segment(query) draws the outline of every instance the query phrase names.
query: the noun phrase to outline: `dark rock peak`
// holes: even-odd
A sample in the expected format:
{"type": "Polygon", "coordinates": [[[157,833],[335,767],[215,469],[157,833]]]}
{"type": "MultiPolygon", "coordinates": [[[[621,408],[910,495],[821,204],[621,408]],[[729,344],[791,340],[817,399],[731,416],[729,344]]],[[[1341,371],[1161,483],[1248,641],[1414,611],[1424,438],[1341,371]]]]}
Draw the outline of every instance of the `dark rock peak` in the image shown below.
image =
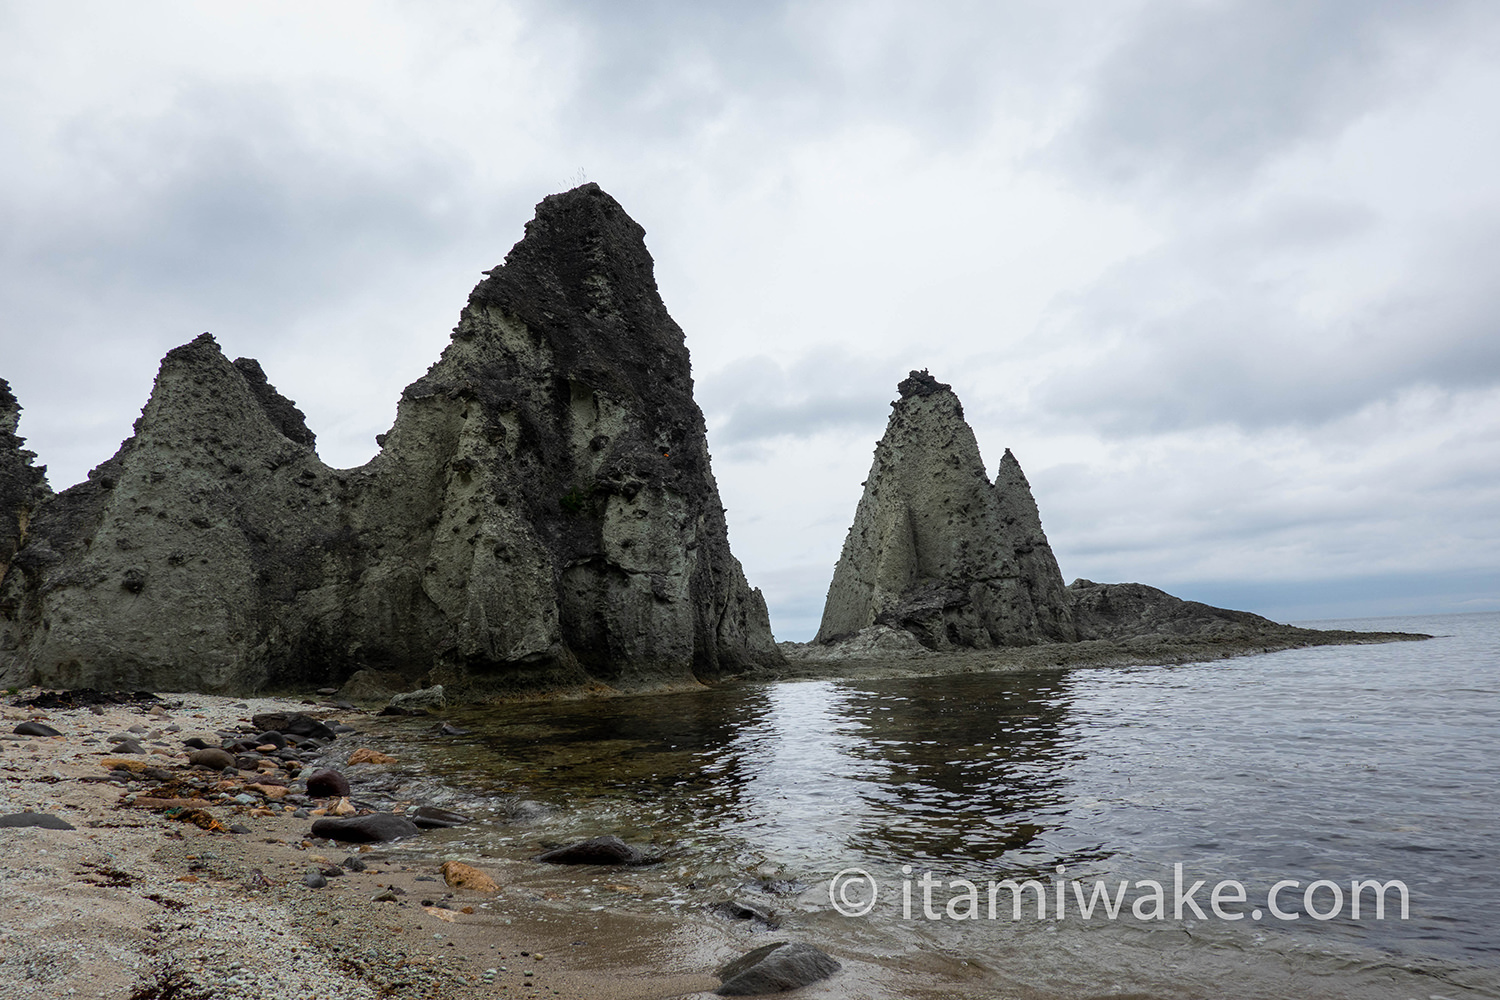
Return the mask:
{"type": "Polygon", "coordinates": [[[0,378],[0,434],[14,434],[18,428],[21,408],[6,379],[0,378]]]}
{"type": "Polygon", "coordinates": [[[189,342],[169,350],[163,359],[161,369],[173,364],[194,365],[215,362],[220,359],[227,360],[213,335],[206,331],[189,342]]]}
{"type": "Polygon", "coordinates": [[[281,395],[269,382],[258,361],[251,358],[238,358],[233,361],[233,365],[245,378],[251,390],[272,422],[283,435],[295,442],[310,447],[315,447],[316,435],[306,426],[305,415],[296,407],[295,402],[281,395]]]}
{"type": "Polygon", "coordinates": [[[997,474],[997,479],[1003,476],[1010,478],[1019,478],[1020,482],[1026,483],[1024,473],[1009,447],[1004,449],[1004,451],[997,474]]]}
{"type": "Polygon", "coordinates": [[[902,399],[930,395],[946,391],[951,393],[951,385],[937,381],[935,377],[931,376],[927,369],[911,370],[907,378],[898,383],[898,391],[902,399]]]}
{"type": "MultiPolygon", "coordinates": [[[[595,387],[621,394],[640,387],[681,397],[691,395],[690,367],[684,334],[667,313],[655,284],[653,260],[645,245],[645,232],[614,199],[593,182],[542,200],[522,239],[471,293],[470,307],[494,307],[520,321],[547,344],[561,375],[583,378],[595,387]]],[[[472,329],[461,323],[455,337],[470,335],[472,329]]]]}
{"type": "Polygon", "coordinates": [[[45,467],[32,464],[36,454],[23,448],[24,439],[17,435],[21,407],[5,379],[0,379],[0,578],[4,574],[12,558],[25,542],[32,512],[51,492],[46,482],[45,467]]]}

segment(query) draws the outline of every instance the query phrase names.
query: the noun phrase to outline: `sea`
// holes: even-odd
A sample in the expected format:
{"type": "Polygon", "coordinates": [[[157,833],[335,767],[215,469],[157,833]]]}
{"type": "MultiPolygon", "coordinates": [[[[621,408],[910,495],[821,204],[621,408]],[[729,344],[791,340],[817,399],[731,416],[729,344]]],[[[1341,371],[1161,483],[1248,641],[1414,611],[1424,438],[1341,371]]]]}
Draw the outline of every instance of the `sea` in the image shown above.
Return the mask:
{"type": "Polygon", "coordinates": [[[512,705],[445,715],[468,735],[435,739],[430,721],[390,721],[385,735],[411,763],[402,794],[435,796],[481,820],[401,847],[409,857],[460,856],[492,865],[553,910],[670,916],[717,945],[805,939],[840,957],[846,971],[807,994],[832,997],[1300,997],[1421,998],[1500,997],[1500,613],[1303,622],[1305,627],[1431,633],[1429,641],[1317,647],[1191,664],[858,680],[808,680],[739,684],[691,692],[512,705]],[[540,849],[610,833],[661,857],[660,863],[608,873],[535,864],[540,849]],[[723,914],[724,902],[738,903],[741,921],[723,914]]]}

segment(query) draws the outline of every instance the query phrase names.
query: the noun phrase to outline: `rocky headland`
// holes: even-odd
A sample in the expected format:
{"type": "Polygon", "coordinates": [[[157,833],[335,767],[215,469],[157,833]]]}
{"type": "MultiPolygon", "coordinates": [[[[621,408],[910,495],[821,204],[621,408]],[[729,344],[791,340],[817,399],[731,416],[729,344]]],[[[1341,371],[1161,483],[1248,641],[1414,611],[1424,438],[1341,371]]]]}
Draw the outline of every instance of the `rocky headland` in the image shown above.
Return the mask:
{"type": "Polygon", "coordinates": [[[1064,583],[1024,472],[1008,449],[991,481],[957,395],[924,370],[903,380],[837,565],[815,641],[776,644],[764,600],[731,552],[684,336],[660,298],[642,228],[594,183],[543,199],[519,244],[473,290],[440,360],[401,394],[396,420],[369,464],[344,471],[324,464],[302,414],[252,358],[228,359],[209,333],[167,353],[133,434],[82,483],[54,495],[17,433],[20,404],[0,381],[0,685],[245,693],[331,686],[360,701],[442,684],[450,699],[483,700],[537,692],[661,689],[807,670],[810,663],[906,662],[938,655],[1012,663],[1178,660],[1351,639],[1185,601],[1139,584],[1064,583]]]}

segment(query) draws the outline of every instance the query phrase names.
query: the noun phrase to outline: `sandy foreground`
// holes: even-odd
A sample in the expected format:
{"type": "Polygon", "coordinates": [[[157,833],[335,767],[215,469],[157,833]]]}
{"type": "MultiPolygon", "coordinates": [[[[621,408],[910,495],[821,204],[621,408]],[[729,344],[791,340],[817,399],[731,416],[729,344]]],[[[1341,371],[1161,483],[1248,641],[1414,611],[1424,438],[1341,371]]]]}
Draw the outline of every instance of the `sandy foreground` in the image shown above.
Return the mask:
{"type": "MultiPolygon", "coordinates": [[[[29,812],[54,814],[76,829],[0,828],[0,996],[144,998],[321,998],[534,996],[593,998],[704,997],[720,983],[710,972],[732,944],[684,942],[682,927],[666,919],[601,912],[550,914],[530,889],[505,883],[489,894],[449,887],[433,864],[388,857],[389,849],[311,840],[309,819],[292,817],[291,806],[216,804],[205,810],[222,825],[248,827],[248,834],[203,830],[165,810],[123,804],[131,787],[102,780],[122,759],[175,773],[189,768],[182,740],[197,734],[217,746],[217,731],[248,731],[253,714],[291,710],[358,723],[359,717],[281,699],[162,694],[165,716],[139,704],[45,711],[15,705],[34,690],[3,699],[0,712],[0,815],[29,812]],[[303,877],[311,869],[336,865],[353,854],[368,866],[309,888],[303,877]],[[107,738],[141,725],[143,754],[116,754],[107,738]],[[46,738],[13,735],[17,723],[39,720],[64,734],[46,738]]],[[[345,735],[336,746],[367,746],[360,736],[345,735]]],[[[160,782],[135,782],[136,791],[160,782]]]]}

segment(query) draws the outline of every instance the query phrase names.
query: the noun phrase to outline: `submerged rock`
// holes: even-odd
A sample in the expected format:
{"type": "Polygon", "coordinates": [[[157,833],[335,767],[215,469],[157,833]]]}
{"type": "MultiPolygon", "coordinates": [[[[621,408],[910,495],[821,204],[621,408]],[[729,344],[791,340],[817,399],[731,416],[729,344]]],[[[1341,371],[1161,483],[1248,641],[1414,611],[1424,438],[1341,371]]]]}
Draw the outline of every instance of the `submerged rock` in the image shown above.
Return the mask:
{"type": "Polygon", "coordinates": [[[308,796],[316,798],[339,797],[347,797],[351,791],[348,779],[338,771],[325,768],[314,771],[306,780],[306,792],[308,796]]]}
{"type": "MultiPolygon", "coordinates": [[[[132,437],[84,483],[37,503],[0,589],[0,681],[10,684],[139,684],[174,690],[247,691],[268,685],[335,686],[360,670],[469,697],[517,687],[685,682],[780,664],[762,594],[749,587],[730,548],[683,334],[660,300],[642,230],[607,193],[589,184],[543,200],[524,237],[473,291],[442,358],[402,393],[396,420],[375,458],[357,470],[332,470],[319,459],[302,416],[251,359],[230,362],[208,334],[168,353],[132,437]]],[[[16,522],[17,502],[0,486],[0,519],[16,522]]],[[[0,440],[0,466],[22,453],[0,440]]]]}
{"type": "Polygon", "coordinates": [[[435,829],[456,827],[471,822],[472,818],[463,814],[429,805],[423,805],[410,812],[410,817],[415,824],[424,829],[435,829]]]}
{"type": "Polygon", "coordinates": [[[616,836],[607,835],[553,849],[538,856],[537,861],[553,864],[576,865],[635,865],[649,860],[640,850],[627,844],[616,836]]]}
{"type": "Polygon", "coordinates": [[[964,419],[962,405],[949,386],[915,370],[898,387],[900,394],[880,443],[831,583],[816,643],[825,644],[847,639],[878,625],[911,633],[927,649],[981,648],[1075,639],[1070,597],[1042,528],[1029,485],[1008,449],[992,484],[987,476],[973,432],[964,419]]]}
{"type": "Polygon", "coordinates": [[[499,891],[499,886],[491,876],[472,866],[460,862],[449,860],[441,865],[440,870],[446,883],[450,887],[475,891],[492,893],[499,891]]]}
{"type": "Polygon", "coordinates": [[[775,930],[780,925],[769,913],[757,907],[735,900],[725,900],[709,908],[711,912],[725,919],[736,921],[745,921],[760,929],[775,930]]]}
{"type": "Polygon", "coordinates": [[[756,996],[788,991],[829,977],[842,968],[839,962],[814,946],[799,942],[780,942],[759,948],[724,966],[717,974],[723,983],[715,993],[721,996],[756,996]]]}

